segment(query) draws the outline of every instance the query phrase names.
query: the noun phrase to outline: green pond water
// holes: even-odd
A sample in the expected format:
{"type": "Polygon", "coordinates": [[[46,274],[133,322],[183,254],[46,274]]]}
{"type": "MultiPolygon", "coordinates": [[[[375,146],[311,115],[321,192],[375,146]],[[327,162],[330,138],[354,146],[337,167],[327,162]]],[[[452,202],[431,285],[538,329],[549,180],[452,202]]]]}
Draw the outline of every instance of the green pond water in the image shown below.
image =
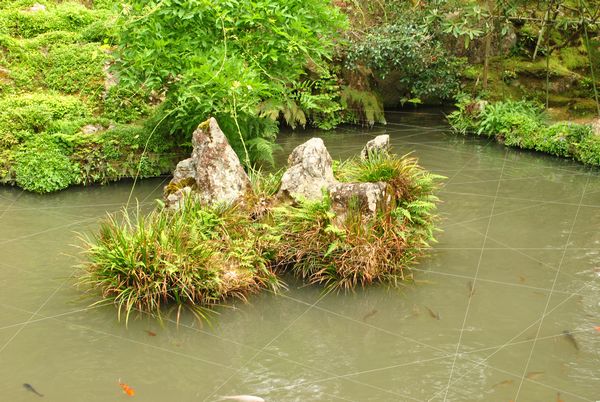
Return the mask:
{"type": "MultiPolygon", "coordinates": [[[[390,133],[395,153],[413,153],[426,168],[448,177],[440,195],[441,228],[436,245],[415,269],[417,282],[395,290],[377,286],[351,294],[322,294],[321,290],[287,278],[289,289],[278,296],[267,293],[251,296],[248,302],[220,309],[211,326],[201,325],[188,315],[183,315],[179,326],[167,319],[163,324],[145,316],[131,321],[128,327],[118,321],[114,307],[89,307],[97,298],[86,296],[74,286],[79,242],[76,233],[93,232],[105,213],[119,210],[127,201],[132,183],[127,181],[103,187],[76,188],[43,197],[7,187],[0,187],[0,401],[26,401],[40,398],[23,387],[28,382],[49,401],[116,401],[130,398],[119,388],[119,380],[135,389],[134,401],[217,401],[225,395],[257,395],[268,401],[600,401],[600,332],[593,327],[600,326],[600,172],[569,161],[506,148],[485,139],[459,137],[449,133],[441,113],[434,111],[420,113],[391,113],[385,129],[342,128],[331,132],[310,131],[281,134],[278,160],[281,164],[292,149],[312,136],[321,136],[335,159],[357,154],[365,142],[379,133],[390,133]]],[[[143,208],[151,209],[168,178],[139,181],[133,193],[143,208]]]]}

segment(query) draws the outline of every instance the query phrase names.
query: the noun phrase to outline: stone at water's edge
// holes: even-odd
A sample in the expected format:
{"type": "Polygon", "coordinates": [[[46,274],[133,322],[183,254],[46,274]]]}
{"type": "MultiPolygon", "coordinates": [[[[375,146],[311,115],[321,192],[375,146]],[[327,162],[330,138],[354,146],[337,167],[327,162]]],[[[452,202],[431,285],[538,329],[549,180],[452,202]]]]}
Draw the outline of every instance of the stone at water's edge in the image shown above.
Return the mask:
{"type": "Polygon", "coordinates": [[[250,181],[239,160],[214,118],[210,118],[207,122],[201,123],[192,136],[193,151],[191,157],[178,163],[173,178],[167,188],[166,203],[168,207],[178,209],[183,197],[192,192],[199,202],[206,204],[225,203],[230,204],[241,200],[251,189],[250,181]]]}
{"type": "MultiPolygon", "coordinates": [[[[374,216],[377,210],[389,201],[389,197],[386,192],[387,185],[383,182],[367,183],[343,183],[336,180],[333,174],[332,159],[323,142],[320,138],[314,138],[296,147],[288,159],[288,168],[283,175],[280,189],[278,194],[279,198],[291,198],[297,201],[302,199],[317,200],[322,198],[324,189],[329,192],[338,220],[342,221],[346,215],[350,201],[356,199],[363,215],[368,218],[374,216]]],[[[387,151],[389,147],[389,136],[379,136],[387,138],[387,146],[385,138],[381,138],[375,143],[382,146],[371,147],[370,152],[387,151]]]]}
{"type": "Polygon", "coordinates": [[[295,148],[288,158],[288,168],[282,177],[279,195],[289,196],[294,199],[304,198],[311,200],[316,200],[322,198],[322,189],[327,189],[336,182],[333,174],[332,163],[332,159],[321,138],[313,138],[295,148]]]}
{"type": "Polygon", "coordinates": [[[600,117],[598,118],[597,118],[591,122],[591,125],[593,133],[597,136],[600,136],[600,117]]]}
{"type": "Polygon", "coordinates": [[[379,135],[372,140],[368,141],[364,148],[362,150],[360,155],[362,159],[367,159],[369,155],[378,152],[389,152],[390,148],[390,139],[389,135],[379,135]]]}

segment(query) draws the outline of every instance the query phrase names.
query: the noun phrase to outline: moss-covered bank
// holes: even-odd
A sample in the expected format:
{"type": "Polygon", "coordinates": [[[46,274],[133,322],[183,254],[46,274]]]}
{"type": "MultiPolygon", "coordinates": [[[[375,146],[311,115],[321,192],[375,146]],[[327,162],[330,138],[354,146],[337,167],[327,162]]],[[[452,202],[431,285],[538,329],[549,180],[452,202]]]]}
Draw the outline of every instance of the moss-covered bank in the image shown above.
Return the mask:
{"type": "Polygon", "coordinates": [[[145,120],[155,110],[149,99],[119,86],[109,71],[116,32],[115,22],[117,14],[114,1],[99,1],[89,2],[67,1],[20,0],[16,1],[0,1],[0,183],[17,185],[27,190],[41,193],[59,190],[74,184],[102,183],[139,174],[143,177],[154,176],[169,172],[179,156],[179,139],[166,135],[166,131],[160,127],[149,137],[157,122],[145,120]],[[145,147],[147,152],[141,157],[145,147]]]}
{"type": "Polygon", "coordinates": [[[595,134],[590,125],[566,122],[550,123],[541,105],[532,102],[522,101],[502,101],[491,103],[466,97],[457,104],[458,109],[449,115],[448,119],[454,130],[463,134],[468,133],[494,138],[505,145],[525,149],[538,151],[561,157],[571,158],[589,165],[600,166],[600,135],[595,134]]]}

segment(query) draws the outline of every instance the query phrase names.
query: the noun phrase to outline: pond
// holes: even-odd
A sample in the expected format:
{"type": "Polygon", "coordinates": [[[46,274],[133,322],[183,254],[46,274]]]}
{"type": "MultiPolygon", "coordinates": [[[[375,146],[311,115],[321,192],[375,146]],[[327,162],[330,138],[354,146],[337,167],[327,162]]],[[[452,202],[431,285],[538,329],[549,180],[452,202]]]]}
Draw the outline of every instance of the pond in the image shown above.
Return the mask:
{"type": "MultiPolygon", "coordinates": [[[[343,128],[330,132],[307,131],[281,134],[277,162],[282,165],[292,149],[312,136],[321,136],[334,159],[356,155],[368,139],[385,132],[391,136],[394,153],[414,153],[424,167],[447,177],[439,194],[441,219],[437,244],[415,269],[416,282],[397,289],[374,287],[348,294],[322,294],[322,289],[287,278],[288,289],[278,295],[264,293],[218,311],[211,325],[201,325],[186,314],[178,326],[170,318],[161,322],[145,316],[125,325],[117,320],[115,308],[90,306],[97,298],[83,295],[74,285],[80,233],[92,232],[106,213],[116,211],[126,204],[133,182],[125,181],[104,187],[76,188],[43,197],[4,186],[0,190],[0,400],[23,401],[38,397],[22,385],[30,384],[49,401],[105,401],[127,399],[118,382],[127,383],[141,401],[216,401],[227,395],[257,395],[268,401],[600,401],[600,287],[600,172],[567,160],[506,148],[490,140],[451,135],[440,110],[411,113],[389,113],[389,125],[373,129],[343,128]]],[[[151,209],[169,177],[140,181],[132,192],[142,208],[151,209]]]]}

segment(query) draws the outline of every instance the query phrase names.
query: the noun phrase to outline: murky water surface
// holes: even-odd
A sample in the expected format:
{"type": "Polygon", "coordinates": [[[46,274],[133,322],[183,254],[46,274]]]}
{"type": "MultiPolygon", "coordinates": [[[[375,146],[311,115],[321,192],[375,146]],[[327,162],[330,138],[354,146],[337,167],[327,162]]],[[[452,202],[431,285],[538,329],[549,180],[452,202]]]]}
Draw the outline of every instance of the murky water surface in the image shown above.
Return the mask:
{"type": "MultiPolygon", "coordinates": [[[[417,284],[393,290],[376,287],[350,294],[322,296],[320,289],[289,280],[289,290],[276,297],[267,293],[251,297],[250,303],[221,310],[212,327],[202,326],[185,316],[178,327],[168,320],[162,325],[151,319],[139,319],[124,327],[112,307],[88,308],[93,301],[73,286],[78,242],[76,232],[94,231],[99,218],[122,207],[129,196],[131,181],[103,187],[73,189],[49,196],[37,196],[6,187],[0,188],[0,401],[24,401],[39,398],[22,386],[28,382],[49,401],[114,401],[129,398],[118,388],[119,379],[134,388],[138,401],[216,401],[226,394],[255,394],[269,401],[566,401],[600,401],[600,332],[593,327],[600,326],[600,173],[569,161],[508,149],[482,139],[458,137],[449,133],[440,113],[391,114],[389,126],[372,130],[344,128],[329,133],[305,132],[281,135],[279,162],[297,145],[314,135],[321,135],[334,158],[356,154],[367,140],[383,132],[390,133],[395,153],[413,152],[426,168],[448,177],[440,194],[443,232],[429,256],[417,268],[417,284]],[[471,298],[469,281],[475,285],[471,298]]],[[[159,195],[166,178],[139,182],[134,194],[147,209],[159,195]]]]}

